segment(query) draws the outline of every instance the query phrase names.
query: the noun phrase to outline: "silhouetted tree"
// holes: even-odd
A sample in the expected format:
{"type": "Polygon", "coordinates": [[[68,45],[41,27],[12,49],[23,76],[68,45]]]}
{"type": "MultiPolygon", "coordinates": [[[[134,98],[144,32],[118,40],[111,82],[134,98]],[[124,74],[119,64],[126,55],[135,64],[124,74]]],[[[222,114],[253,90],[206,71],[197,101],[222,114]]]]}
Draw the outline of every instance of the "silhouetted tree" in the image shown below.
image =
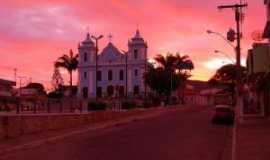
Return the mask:
{"type": "Polygon", "coordinates": [[[54,72],[52,76],[52,82],[51,83],[54,89],[54,90],[58,90],[64,83],[61,73],[60,73],[58,68],[54,68],[54,72]]]}
{"type": "Polygon", "coordinates": [[[69,55],[65,54],[57,59],[57,60],[54,65],[55,65],[56,68],[60,68],[59,67],[66,69],[69,73],[70,77],[70,87],[72,87],[72,72],[76,70],[78,66],[78,54],[74,55],[72,50],[71,49],[69,55]]]}
{"type": "MultiPolygon", "coordinates": [[[[209,84],[214,86],[223,85],[227,86],[229,90],[228,90],[231,94],[232,97],[234,97],[235,93],[235,88],[237,81],[237,66],[234,64],[227,64],[218,69],[215,74],[208,82],[209,84]]],[[[241,81],[243,81],[246,79],[247,75],[247,68],[242,66],[241,67],[241,81]]]]}
{"type": "Polygon", "coordinates": [[[41,94],[46,95],[46,92],[44,87],[43,84],[39,83],[30,83],[24,88],[28,88],[35,89],[41,94]]]}
{"type": "Polygon", "coordinates": [[[178,74],[174,73],[172,74],[163,68],[159,67],[158,68],[150,67],[149,66],[148,71],[145,75],[145,81],[148,86],[153,90],[155,91],[160,95],[164,94],[168,96],[168,94],[169,96],[171,91],[175,90],[179,87],[181,82],[181,78],[178,74]],[[172,82],[171,80],[172,77],[172,82]]]}
{"type": "Polygon", "coordinates": [[[148,71],[145,75],[145,81],[148,86],[153,90],[157,92],[160,95],[165,94],[167,97],[170,96],[171,92],[179,88],[190,76],[189,70],[190,72],[194,67],[192,62],[187,55],[182,57],[178,54],[174,55],[172,54],[168,54],[165,56],[161,55],[157,55],[154,59],[158,63],[158,67],[156,68],[152,65],[148,66],[148,71]]]}
{"type": "MultiPolygon", "coordinates": [[[[227,64],[218,69],[215,74],[209,81],[209,83],[214,84],[236,84],[237,78],[237,69],[236,65],[232,64],[227,64]]],[[[247,75],[247,68],[242,66],[241,67],[241,75],[242,81],[247,75]]]]}

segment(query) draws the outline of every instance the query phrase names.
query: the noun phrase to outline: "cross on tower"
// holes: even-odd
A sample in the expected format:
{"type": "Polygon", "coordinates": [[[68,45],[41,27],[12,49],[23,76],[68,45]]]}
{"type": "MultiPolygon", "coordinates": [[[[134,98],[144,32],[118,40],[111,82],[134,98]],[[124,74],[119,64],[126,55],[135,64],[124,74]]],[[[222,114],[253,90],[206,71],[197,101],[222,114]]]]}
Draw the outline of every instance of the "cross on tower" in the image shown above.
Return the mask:
{"type": "Polygon", "coordinates": [[[113,37],[111,33],[108,35],[109,42],[111,42],[113,37]]]}

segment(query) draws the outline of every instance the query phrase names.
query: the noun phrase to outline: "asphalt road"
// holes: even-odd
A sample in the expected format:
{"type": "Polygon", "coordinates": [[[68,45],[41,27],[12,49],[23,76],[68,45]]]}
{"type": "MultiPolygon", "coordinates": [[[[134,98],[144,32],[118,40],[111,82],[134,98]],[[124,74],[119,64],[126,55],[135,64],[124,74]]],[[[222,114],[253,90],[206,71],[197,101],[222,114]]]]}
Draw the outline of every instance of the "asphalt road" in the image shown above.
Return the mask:
{"type": "Polygon", "coordinates": [[[225,126],[212,125],[210,122],[211,116],[211,109],[197,109],[195,106],[187,110],[181,110],[171,113],[165,114],[161,116],[145,120],[140,120],[127,124],[95,132],[96,133],[87,133],[51,144],[46,144],[34,149],[21,151],[14,153],[10,153],[5,159],[12,160],[220,160],[224,149],[225,143],[228,133],[231,129],[225,126]]]}

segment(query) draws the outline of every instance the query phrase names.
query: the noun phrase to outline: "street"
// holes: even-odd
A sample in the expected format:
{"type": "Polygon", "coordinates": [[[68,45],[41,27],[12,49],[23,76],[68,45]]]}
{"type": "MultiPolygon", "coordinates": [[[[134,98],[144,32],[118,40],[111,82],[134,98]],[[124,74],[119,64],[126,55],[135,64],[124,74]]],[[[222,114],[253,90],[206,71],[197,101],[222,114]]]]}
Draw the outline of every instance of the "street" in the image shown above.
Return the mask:
{"type": "Polygon", "coordinates": [[[161,116],[149,119],[135,121],[129,124],[121,125],[91,133],[87,133],[61,141],[56,142],[52,144],[46,144],[34,149],[25,150],[14,153],[10,153],[2,159],[15,160],[71,160],[155,160],[220,160],[222,156],[228,134],[231,130],[231,127],[213,125],[210,123],[211,117],[211,108],[200,108],[195,106],[185,110],[178,110],[174,112],[168,113],[161,116]]]}

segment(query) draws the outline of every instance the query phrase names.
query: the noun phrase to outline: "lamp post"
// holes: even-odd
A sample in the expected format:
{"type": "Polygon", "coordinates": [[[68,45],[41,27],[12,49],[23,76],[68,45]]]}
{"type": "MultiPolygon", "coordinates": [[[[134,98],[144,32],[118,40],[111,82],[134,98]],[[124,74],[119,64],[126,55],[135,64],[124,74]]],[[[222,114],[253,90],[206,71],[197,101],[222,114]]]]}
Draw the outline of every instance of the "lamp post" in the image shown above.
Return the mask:
{"type": "Polygon", "coordinates": [[[233,58],[230,57],[226,52],[219,50],[214,50],[214,53],[219,53],[226,56],[232,63],[233,64],[235,64],[235,60],[234,62],[233,58]]]}
{"type": "Polygon", "coordinates": [[[96,46],[95,47],[96,51],[95,49],[95,62],[96,60],[95,66],[96,70],[95,75],[96,75],[95,80],[96,86],[95,89],[96,87],[95,93],[96,91],[96,101],[97,99],[97,90],[98,86],[97,83],[97,79],[98,65],[98,42],[102,37],[103,39],[103,35],[95,36],[92,35],[91,38],[93,38],[95,41],[96,46]]]}
{"type": "Polygon", "coordinates": [[[121,51],[124,52],[125,58],[125,96],[127,99],[128,95],[128,52],[124,50],[121,51]]]}
{"type": "Polygon", "coordinates": [[[234,45],[228,40],[227,39],[225,36],[218,32],[213,31],[211,30],[207,30],[206,33],[208,34],[212,34],[216,35],[220,37],[225,41],[228,43],[226,44],[228,44],[235,50],[236,49],[234,45]]]}
{"type": "Polygon", "coordinates": [[[17,76],[17,77],[19,80],[19,85],[20,97],[21,95],[21,91],[22,83],[22,79],[27,79],[27,77],[25,76],[17,76]]]}

